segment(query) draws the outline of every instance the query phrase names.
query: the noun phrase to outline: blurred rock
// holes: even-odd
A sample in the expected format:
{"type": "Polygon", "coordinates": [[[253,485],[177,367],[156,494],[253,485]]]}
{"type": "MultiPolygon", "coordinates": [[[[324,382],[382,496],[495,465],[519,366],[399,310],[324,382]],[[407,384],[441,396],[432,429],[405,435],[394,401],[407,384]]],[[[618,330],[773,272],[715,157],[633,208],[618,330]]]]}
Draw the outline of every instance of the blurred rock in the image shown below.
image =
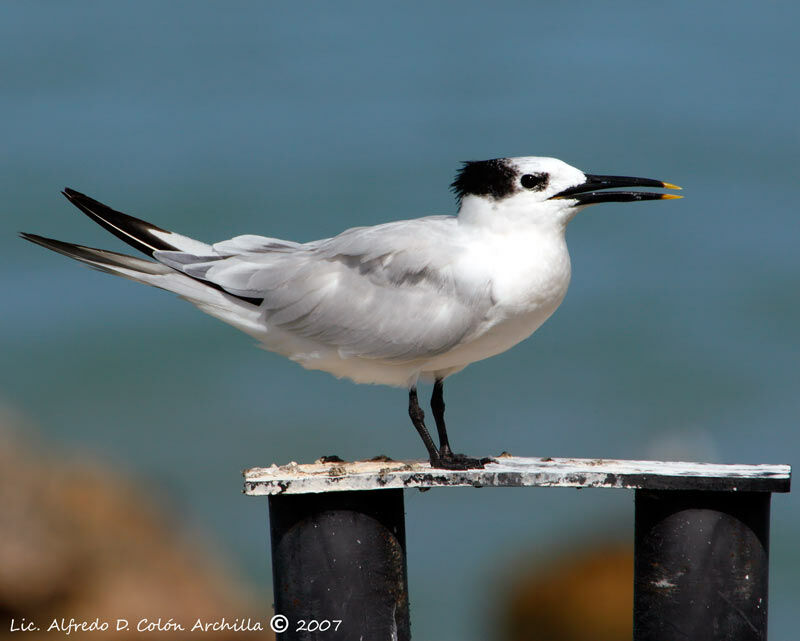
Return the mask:
{"type": "Polygon", "coordinates": [[[576,551],[572,550],[553,555],[545,564],[516,571],[504,581],[507,586],[498,614],[497,627],[501,641],[630,641],[632,637],[633,603],[633,545],[602,544],[576,551]]]}
{"type": "Polygon", "coordinates": [[[108,631],[71,633],[72,638],[112,639],[137,638],[196,638],[211,639],[274,638],[267,623],[272,610],[266,597],[257,600],[247,587],[237,582],[211,553],[174,524],[153,498],[146,496],[134,482],[99,462],[71,461],[10,427],[8,417],[0,417],[0,638],[21,638],[10,629],[12,618],[18,629],[23,623],[36,625],[41,631],[23,634],[27,641],[59,638],[71,621],[92,623],[96,618],[109,624],[108,631]],[[186,632],[140,631],[135,628],[143,618],[164,626],[169,620],[182,624],[186,632]],[[200,633],[189,631],[199,618],[204,623],[238,625],[239,629],[200,633]],[[115,631],[117,618],[128,620],[128,631],[115,631]],[[239,630],[254,627],[257,620],[265,631],[252,633],[239,630]],[[46,632],[56,619],[62,632],[46,632]]]}

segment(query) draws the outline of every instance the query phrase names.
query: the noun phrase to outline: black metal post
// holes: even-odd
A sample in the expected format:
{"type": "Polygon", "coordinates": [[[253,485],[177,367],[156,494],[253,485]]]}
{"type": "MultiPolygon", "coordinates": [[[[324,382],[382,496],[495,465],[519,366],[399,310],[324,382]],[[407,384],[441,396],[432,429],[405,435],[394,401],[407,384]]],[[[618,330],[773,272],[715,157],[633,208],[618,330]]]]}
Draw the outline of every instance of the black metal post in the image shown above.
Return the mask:
{"type": "Polygon", "coordinates": [[[403,489],[269,496],[269,505],[275,604],[275,613],[287,617],[287,630],[277,636],[280,640],[392,641],[410,641],[403,489]]]}
{"type": "Polygon", "coordinates": [[[768,553],[770,492],[659,491],[637,490],[635,501],[634,641],[765,641],[767,632],[768,553]]]}

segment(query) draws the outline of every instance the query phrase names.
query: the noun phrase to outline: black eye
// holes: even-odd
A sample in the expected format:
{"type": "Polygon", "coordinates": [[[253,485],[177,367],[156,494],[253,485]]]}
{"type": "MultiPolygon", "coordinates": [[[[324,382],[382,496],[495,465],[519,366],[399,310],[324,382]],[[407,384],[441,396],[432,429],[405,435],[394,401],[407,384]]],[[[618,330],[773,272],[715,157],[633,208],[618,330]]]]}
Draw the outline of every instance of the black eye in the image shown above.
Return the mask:
{"type": "Polygon", "coordinates": [[[548,182],[548,175],[545,173],[536,173],[532,174],[526,174],[521,177],[520,183],[524,188],[539,191],[545,188],[548,182]]]}

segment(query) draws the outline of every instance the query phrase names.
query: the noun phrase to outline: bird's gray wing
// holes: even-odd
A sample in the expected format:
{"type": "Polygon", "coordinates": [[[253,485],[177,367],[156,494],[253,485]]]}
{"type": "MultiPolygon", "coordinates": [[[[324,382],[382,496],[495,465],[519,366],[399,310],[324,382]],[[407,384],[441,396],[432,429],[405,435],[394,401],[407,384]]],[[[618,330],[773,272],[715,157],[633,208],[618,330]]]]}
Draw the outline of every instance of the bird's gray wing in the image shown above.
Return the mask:
{"type": "Polygon", "coordinates": [[[348,230],[333,238],[302,245],[255,237],[247,237],[216,245],[214,249],[245,252],[215,257],[175,256],[176,252],[158,252],[156,258],[194,277],[209,281],[236,295],[262,299],[267,326],[276,326],[292,334],[338,350],[344,356],[405,361],[428,358],[451,349],[473,331],[483,320],[489,301],[489,283],[485,283],[485,292],[478,286],[458,282],[451,267],[460,252],[454,237],[456,218],[441,216],[348,230]]]}

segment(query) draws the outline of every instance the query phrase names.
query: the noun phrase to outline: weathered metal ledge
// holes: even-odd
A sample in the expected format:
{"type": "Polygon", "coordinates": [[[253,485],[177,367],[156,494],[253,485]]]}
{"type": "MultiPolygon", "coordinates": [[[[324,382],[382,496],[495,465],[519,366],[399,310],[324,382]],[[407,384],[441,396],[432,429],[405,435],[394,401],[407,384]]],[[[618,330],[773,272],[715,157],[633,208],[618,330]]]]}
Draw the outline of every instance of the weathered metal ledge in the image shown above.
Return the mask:
{"type": "Polygon", "coordinates": [[[427,461],[399,461],[381,460],[346,462],[317,462],[310,464],[290,463],[282,466],[256,467],[244,471],[244,492],[249,495],[301,494],[340,491],[464,486],[481,487],[562,487],[585,488],[591,487],[658,490],[688,490],[742,492],[786,492],[790,490],[791,469],[789,465],[756,465],[597,459],[553,458],[525,458],[503,454],[495,458],[482,469],[462,470],[432,469],[427,461]]]}

